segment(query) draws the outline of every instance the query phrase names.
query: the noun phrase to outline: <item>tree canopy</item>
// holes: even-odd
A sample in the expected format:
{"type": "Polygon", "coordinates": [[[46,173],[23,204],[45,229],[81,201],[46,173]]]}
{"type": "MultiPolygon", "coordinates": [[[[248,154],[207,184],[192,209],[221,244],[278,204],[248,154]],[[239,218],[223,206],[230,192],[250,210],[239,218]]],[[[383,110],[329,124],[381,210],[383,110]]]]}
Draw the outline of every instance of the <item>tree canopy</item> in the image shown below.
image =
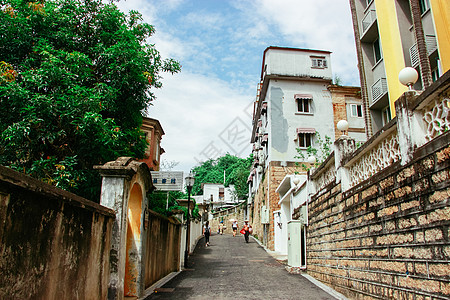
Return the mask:
{"type": "Polygon", "coordinates": [[[140,14],[135,11],[125,14],[112,3],[105,3],[100,0],[51,0],[34,2],[19,0],[0,0],[0,164],[10,167],[39,178],[47,182],[89,198],[93,199],[97,193],[99,177],[91,166],[113,160],[120,156],[143,157],[146,144],[141,128],[142,114],[155,98],[150,88],[161,88],[161,72],[175,73],[180,70],[180,64],[172,59],[163,59],[154,46],[147,41],[155,31],[152,26],[143,22],[140,14]]]}
{"type": "Polygon", "coordinates": [[[192,191],[193,195],[198,195],[202,193],[202,183],[224,183],[225,187],[234,184],[238,199],[245,199],[248,192],[248,187],[247,180],[250,173],[250,167],[253,160],[252,155],[246,158],[241,158],[228,154],[216,159],[211,159],[204,162],[199,166],[196,167],[192,170],[195,174],[195,182],[192,191]],[[225,183],[224,180],[224,174],[225,176],[225,183]]]}

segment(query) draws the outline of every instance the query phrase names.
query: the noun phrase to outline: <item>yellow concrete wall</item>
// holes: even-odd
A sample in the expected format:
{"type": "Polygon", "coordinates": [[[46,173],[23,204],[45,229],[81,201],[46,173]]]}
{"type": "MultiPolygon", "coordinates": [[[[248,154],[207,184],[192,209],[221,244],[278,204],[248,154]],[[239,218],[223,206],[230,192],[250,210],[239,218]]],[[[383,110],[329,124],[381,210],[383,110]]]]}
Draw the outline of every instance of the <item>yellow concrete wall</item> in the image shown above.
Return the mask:
{"type": "Polygon", "coordinates": [[[430,0],[430,2],[434,23],[436,32],[440,58],[443,70],[443,74],[450,69],[450,1],[446,0],[430,0]]]}
{"type": "Polygon", "coordinates": [[[399,27],[398,26],[398,22],[395,1],[389,0],[375,0],[377,19],[380,38],[384,62],[390,102],[391,116],[395,117],[395,109],[394,102],[408,89],[400,83],[398,79],[398,74],[405,66],[399,27]]]}

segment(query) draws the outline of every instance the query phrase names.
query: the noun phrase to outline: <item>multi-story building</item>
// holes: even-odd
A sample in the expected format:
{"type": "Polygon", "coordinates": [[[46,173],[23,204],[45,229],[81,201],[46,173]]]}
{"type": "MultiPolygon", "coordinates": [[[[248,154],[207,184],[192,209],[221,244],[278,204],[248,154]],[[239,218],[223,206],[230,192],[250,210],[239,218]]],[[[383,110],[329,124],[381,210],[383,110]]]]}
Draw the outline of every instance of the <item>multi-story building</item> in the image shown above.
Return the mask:
{"type": "MultiPolygon", "coordinates": [[[[349,132],[359,141],[365,141],[364,125],[358,88],[333,86],[329,51],[275,47],[268,47],[264,52],[263,57],[261,77],[254,106],[252,135],[253,153],[255,159],[249,179],[249,216],[254,228],[254,232],[271,250],[277,250],[277,233],[282,226],[277,218],[281,215],[279,202],[280,198],[277,189],[286,175],[305,171],[295,163],[308,161],[306,149],[310,146],[320,149],[319,136],[323,141],[327,137],[334,142],[336,131],[335,117],[349,120],[349,132]],[[354,108],[355,114],[346,114],[354,108]],[[298,148],[303,155],[303,159],[299,157],[298,148]]],[[[291,215],[286,215],[284,219],[289,220],[291,215]]]]}
{"type": "Polygon", "coordinates": [[[419,79],[414,86],[414,90],[422,90],[427,87],[450,68],[450,2],[446,0],[350,0],[361,83],[361,91],[364,104],[364,112],[368,136],[376,132],[390,120],[395,115],[394,102],[408,89],[399,82],[398,75],[401,70],[406,67],[413,67],[418,71],[419,79]]]}
{"type": "Polygon", "coordinates": [[[161,140],[163,135],[165,134],[161,125],[159,121],[155,119],[144,117],[143,120],[143,124],[140,128],[144,131],[148,146],[145,153],[145,158],[141,160],[146,163],[151,171],[160,171],[160,155],[164,153],[164,150],[161,146],[161,140]]]}

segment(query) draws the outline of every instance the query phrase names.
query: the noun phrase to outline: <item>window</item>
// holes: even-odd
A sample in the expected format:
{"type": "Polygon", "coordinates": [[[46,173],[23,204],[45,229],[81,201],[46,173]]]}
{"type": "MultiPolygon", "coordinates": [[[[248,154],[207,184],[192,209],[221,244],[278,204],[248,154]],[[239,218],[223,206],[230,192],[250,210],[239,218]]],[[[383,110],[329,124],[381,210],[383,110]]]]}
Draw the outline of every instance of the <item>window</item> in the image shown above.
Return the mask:
{"type": "Polygon", "coordinates": [[[373,44],[374,53],[375,63],[375,64],[379,62],[380,61],[382,57],[380,43],[378,38],[373,44]]]}
{"type": "Polygon", "coordinates": [[[430,5],[429,4],[429,0],[419,0],[420,10],[421,14],[423,14],[428,10],[429,10],[430,5]]]}
{"type": "Polygon", "coordinates": [[[163,178],[165,179],[162,179],[162,183],[165,184],[166,184],[167,180],[168,179],[163,178]]]}
{"type": "Polygon", "coordinates": [[[312,106],[311,108],[312,100],[312,95],[310,94],[295,94],[294,97],[297,107],[297,112],[300,113],[305,113],[312,114],[312,106]]]}
{"type": "Polygon", "coordinates": [[[312,68],[327,68],[327,62],[325,58],[326,57],[311,57],[312,63],[312,68]]]}
{"type": "Polygon", "coordinates": [[[171,184],[176,184],[176,179],[174,178],[171,179],[171,184]]]}
{"type": "Polygon", "coordinates": [[[391,119],[390,107],[388,106],[382,110],[382,118],[383,126],[387,124],[392,118],[391,119]]]}
{"type": "Polygon", "coordinates": [[[351,104],[351,116],[354,117],[361,117],[359,118],[363,117],[362,110],[362,105],[356,104],[351,104]]]}
{"type": "Polygon", "coordinates": [[[158,183],[158,179],[156,178],[154,178],[153,181],[154,184],[157,184],[158,183]]]}
{"type": "Polygon", "coordinates": [[[309,99],[302,99],[298,98],[297,101],[297,110],[298,112],[309,113],[310,111],[309,99]]]}
{"type": "Polygon", "coordinates": [[[298,134],[299,146],[301,148],[307,148],[310,146],[312,146],[312,134],[310,133],[300,133],[298,134]]]}

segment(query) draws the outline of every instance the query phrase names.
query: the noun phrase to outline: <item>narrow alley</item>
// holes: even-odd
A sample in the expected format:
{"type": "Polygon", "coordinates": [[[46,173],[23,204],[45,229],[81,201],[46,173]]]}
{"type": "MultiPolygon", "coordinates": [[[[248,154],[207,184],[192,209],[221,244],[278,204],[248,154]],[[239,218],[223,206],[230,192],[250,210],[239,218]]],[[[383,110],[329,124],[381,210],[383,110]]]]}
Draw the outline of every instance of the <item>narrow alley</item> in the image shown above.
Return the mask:
{"type": "Polygon", "coordinates": [[[284,265],[265,251],[252,237],[247,245],[242,234],[235,237],[229,234],[222,235],[212,234],[209,247],[205,247],[204,239],[201,239],[189,261],[189,269],[183,271],[152,294],[145,300],[156,299],[309,299],[337,299],[320,288],[301,275],[292,275],[286,271],[284,265]]]}

